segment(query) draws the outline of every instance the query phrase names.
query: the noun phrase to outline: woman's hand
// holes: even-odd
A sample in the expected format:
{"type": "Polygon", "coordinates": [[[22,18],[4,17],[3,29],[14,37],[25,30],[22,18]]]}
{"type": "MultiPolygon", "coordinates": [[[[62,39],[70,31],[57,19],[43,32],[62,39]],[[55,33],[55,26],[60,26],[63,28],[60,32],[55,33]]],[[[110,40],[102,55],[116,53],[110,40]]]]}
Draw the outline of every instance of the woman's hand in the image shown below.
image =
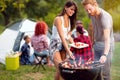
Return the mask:
{"type": "Polygon", "coordinates": [[[70,50],[69,55],[69,57],[74,60],[75,60],[75,57],[74,57],[72,52],[70,50]]]}
{"type": "Polygon", "coordinates": [[[99,61],[102,63],[105,63],[107,59],[107,56],[103,55],[101,56],[99,61]]]}

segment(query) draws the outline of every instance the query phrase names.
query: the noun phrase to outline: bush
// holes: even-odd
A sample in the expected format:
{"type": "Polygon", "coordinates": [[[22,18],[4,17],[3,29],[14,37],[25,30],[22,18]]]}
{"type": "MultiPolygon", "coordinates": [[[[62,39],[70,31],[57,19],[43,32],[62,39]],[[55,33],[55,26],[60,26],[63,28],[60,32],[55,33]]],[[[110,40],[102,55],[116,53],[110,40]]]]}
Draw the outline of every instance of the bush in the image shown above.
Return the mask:
{"type": "Polygon", "coordinates": [[[4,18],[0,12],[0,25],[4,25],[4,18]]]}
{"type": "Polygon", "coordinates": [[[112,9],[108,11],[112,16],[113,20],[113,24],[114,28],[113,26],[115,32],[120,32],[120,6],[117,7],[119,8],[116,8],[112,10],[112,9]]]}
{"type": "Polygon", "coordinates": [[[86,17],[82,18],[82,23],[83,21],[84,28],[88,29],[89,24],[90,22],[90,20],[87,15],[86,17]]]}
{"type": "Polygon", "coordinates": [[[5,27],[0,25],[0,35],[5,29],[5,27]]]}
{"type": "Polygon", "coordinates": [[[53,22],[55,17],[56,17],[56,14],[52,13],[48,13],[48,15],[44,17],[45,22],[47,23],[50,28],[53,26],[53,22]]]}

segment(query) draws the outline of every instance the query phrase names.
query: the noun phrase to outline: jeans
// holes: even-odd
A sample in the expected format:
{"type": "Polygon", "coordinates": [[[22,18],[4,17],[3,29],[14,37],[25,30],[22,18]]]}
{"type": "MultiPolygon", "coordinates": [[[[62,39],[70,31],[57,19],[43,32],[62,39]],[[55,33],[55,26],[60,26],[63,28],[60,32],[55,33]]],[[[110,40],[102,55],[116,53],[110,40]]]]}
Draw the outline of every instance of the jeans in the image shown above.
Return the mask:
{"type": "Polygon", "coordinates": [[[45,50],[41,52],[35,51],[33,52],[39,56],[49,56],[49,50],[45,50]]]}
{"type": "MultiPolygon", "coordinates": [[[[111,66],[111,62],[113,50],[113,46],[111,46],[107,57],[107,61],[105,62],[103,67],[101,67],[101,70],[99,74],[98,75],[98,79],[96,80],[102,80],[103,77],[103,80],[111,80],[111,73],[110,75],[111,70],[110,72],[111,66]]],[[[102,42],[96,42],[94,45],[94,46],[95,60],[99,60],[102,55],[104,52],[104,43],[102,42]]]]}

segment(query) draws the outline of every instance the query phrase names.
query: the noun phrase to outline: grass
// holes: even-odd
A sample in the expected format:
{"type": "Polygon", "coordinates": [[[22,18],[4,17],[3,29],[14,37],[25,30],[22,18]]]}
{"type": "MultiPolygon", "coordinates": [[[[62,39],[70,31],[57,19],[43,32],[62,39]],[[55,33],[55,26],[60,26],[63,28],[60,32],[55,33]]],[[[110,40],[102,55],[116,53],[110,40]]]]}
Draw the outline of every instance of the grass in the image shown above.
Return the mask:
{"type": "Polygon", "coordinates": [[[120,80],[120,42],[118,43],[116,43],[115,47],[115,51],[113,56],[112,65],[112,80],[120,80]]]}
{"type": "MultiPolygon", "coordinates": [[[[31,69],[34,67],[30,65],[26,66],[20,66],[20,68],[18,70],[14,71],[8,71],[5,69],[5,65],[0,64],[0,80],[54,80],[54,78],[55,68],[53,67],[47,67],[46,65],[46,69],[48,70],[44,71],[41,67],[39,71],[36,70],[38,69],[33,69],[35,70],[31,69]]],[[[120,65],[119,61],[120,59],[119,55],[120,57],[119,51],[120,53],[120,42],[118,43],[116,43],[115,47],[114,58],[113,56],[112,67],[112,80],[120,80],[120,74],[119,76],[120,72],[120,67],[119,69],[120,65]]]]}
{"type": "Polygon", "coordinates": [[[55,70],[54,67],[46,67],[46,70],[44,70],[41,68],[40,67],[39,72],[37,69],[33,69],[33,66],[29,65],[25,66],[20,66],[20,68],[18,70],[14,71],[9,71],[11,70],[8,71],[6,70],[4,65],[0,64],[0,80],[53,80],[55,70]]]}

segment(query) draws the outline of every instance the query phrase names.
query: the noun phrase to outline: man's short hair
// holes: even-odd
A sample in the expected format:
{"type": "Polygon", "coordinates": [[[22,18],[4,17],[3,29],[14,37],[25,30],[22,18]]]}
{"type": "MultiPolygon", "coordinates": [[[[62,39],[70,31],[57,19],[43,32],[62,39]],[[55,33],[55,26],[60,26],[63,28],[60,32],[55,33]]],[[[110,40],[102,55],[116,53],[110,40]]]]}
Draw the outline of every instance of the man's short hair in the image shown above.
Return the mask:
{"type": "Polygon", "coordinates": [[[30,37],[27,35],[25,35],[23,39],[25,40],[30,37]]]}
{"type": "Polygon", "coordinates": [[[92,5],[98,1],[94,0],[82,0],[82,2],[81,2],[83,5],[92,4],[92,5]]]}

